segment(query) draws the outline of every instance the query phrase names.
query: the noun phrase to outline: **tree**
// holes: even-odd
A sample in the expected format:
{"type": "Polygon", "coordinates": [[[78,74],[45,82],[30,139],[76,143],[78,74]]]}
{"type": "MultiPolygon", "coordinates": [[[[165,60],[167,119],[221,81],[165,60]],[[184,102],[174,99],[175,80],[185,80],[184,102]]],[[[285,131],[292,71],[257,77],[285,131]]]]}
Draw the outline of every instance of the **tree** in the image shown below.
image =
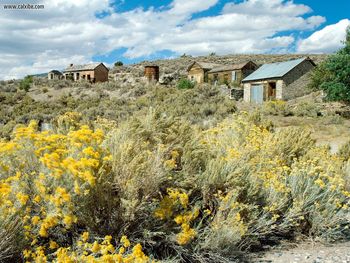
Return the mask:
{"type": "Polygon", "coordinates": [[[27,92],[28,92],[33,82],[33,77],[29,75],[28,75],[22,80],[21,81],[19,85],[19,89],[23,90],[27,92]]]}
{"type": "Polygon", "coordinates": [[[327,60],[319,65],[312,74],[311,88],[315,89],[322,90],[326,93],[326,99],[332,101],[339,101],[350,102],[350,27],[347,28],[346,38],[344,42],[345,46],[335,54],[330,56],[327,60]]]}
{"type": "Polygon", "coordinates": [[[122,66],[124,65],[122,61],[118,61],[114,63],[114,65],[115,67],[122,66]]]}

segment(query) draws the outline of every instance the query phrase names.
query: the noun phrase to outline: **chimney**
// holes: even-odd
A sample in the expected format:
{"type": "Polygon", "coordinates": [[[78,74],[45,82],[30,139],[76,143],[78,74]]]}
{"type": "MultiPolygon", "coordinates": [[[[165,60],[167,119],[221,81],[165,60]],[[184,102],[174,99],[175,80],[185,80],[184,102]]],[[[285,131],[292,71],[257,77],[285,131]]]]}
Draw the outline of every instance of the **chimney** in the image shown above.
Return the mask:
{"type": "Polygon", "coordinates": [[[71,62],[70,67],[73,67],[73,64],[71,62]]]}

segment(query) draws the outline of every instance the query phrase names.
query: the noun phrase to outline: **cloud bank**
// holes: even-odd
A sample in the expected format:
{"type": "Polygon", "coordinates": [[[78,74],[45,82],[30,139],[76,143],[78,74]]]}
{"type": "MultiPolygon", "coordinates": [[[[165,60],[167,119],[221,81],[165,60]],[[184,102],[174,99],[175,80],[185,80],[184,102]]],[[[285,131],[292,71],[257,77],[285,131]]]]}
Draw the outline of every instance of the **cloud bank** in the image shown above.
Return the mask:
{"type": "MultiPolygon", "coordinates": [[[[48,0],[35,2],[45,4],[45,10],[4,10],[1,6],[0,15],[0,72],[0,79],[18,78],[28,74],[33,74],[66,67],[70,62],[79,63],[89,62],[96,55],[102,55],[123,48],[127,49],[123,56],[129,58],[136,58],[150,55],[163,50],[169,50],[177,54],[185,54],[200,55],[214,52],[218,54],[233,53],[254,53],[289,52],[297,42],[296,37],[290,32],[297,31],[313,31],[326,21],[324,17],[313,15],[310,7],[290,1],[278,0],[246,0],[240,3],[229,2],[224,6],[221,13],[210,16],[194,16],[219,4],[219,0],[173,0],[169,6],[158,8],[154,7],[147,9],[139,8],[123,12],[119,12],[113,8],[108,0],[48,0]]],[[[316,32],[307,39],[301,40],[297,43],[297,52],[330,52],[340,47],[341,43],[336,43],[335,39],[342,38],[344,34],[340,32],[345,23],[341,21],[341,25],[333,25],[316,32]],[[326,35],[329,30],[333,32],[335,27],[337,29],[332,38],[334,44],[319,48],[317,42],[323,42],[322,35],[326,35]]]]}

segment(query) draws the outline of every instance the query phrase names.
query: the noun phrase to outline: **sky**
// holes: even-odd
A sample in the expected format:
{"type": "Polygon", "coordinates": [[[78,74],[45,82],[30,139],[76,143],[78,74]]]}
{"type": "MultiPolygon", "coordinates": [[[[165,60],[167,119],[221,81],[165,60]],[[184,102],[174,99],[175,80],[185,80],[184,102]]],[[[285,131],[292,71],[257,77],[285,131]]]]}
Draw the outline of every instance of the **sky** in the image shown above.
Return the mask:
{"type": "Polygon", "coordinates": [[[184,54],[196,56],[209,54],[213,52],[219,55],[225,54],[290,53],[331,53],[341,49],[345,37],[346,27],[350,25],[350,0],[176,0],[74,0],[0,0],[0,79],[21,78],[25,75],[43,73],[55,69],[62,70],[70,64],[83,64],[93,62],[104,62],[108,67],[118,60],[128,64],[146,60],[173,58],[184,54]],[[43,4],[45,8],[38,10],[5,10],[5,4],[30,4],[43,4]]]}

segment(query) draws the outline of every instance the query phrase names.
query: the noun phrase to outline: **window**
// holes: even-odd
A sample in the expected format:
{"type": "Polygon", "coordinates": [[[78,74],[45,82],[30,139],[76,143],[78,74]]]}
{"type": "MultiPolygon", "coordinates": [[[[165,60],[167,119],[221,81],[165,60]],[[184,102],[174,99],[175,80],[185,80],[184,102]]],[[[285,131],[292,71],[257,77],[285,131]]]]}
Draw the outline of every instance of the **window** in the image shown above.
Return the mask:
{"type": "Polygon", "coordinates": [[[236,71],[232,71],[232,81],[236,81],[237,80],[237,76],[236,71]]]}

